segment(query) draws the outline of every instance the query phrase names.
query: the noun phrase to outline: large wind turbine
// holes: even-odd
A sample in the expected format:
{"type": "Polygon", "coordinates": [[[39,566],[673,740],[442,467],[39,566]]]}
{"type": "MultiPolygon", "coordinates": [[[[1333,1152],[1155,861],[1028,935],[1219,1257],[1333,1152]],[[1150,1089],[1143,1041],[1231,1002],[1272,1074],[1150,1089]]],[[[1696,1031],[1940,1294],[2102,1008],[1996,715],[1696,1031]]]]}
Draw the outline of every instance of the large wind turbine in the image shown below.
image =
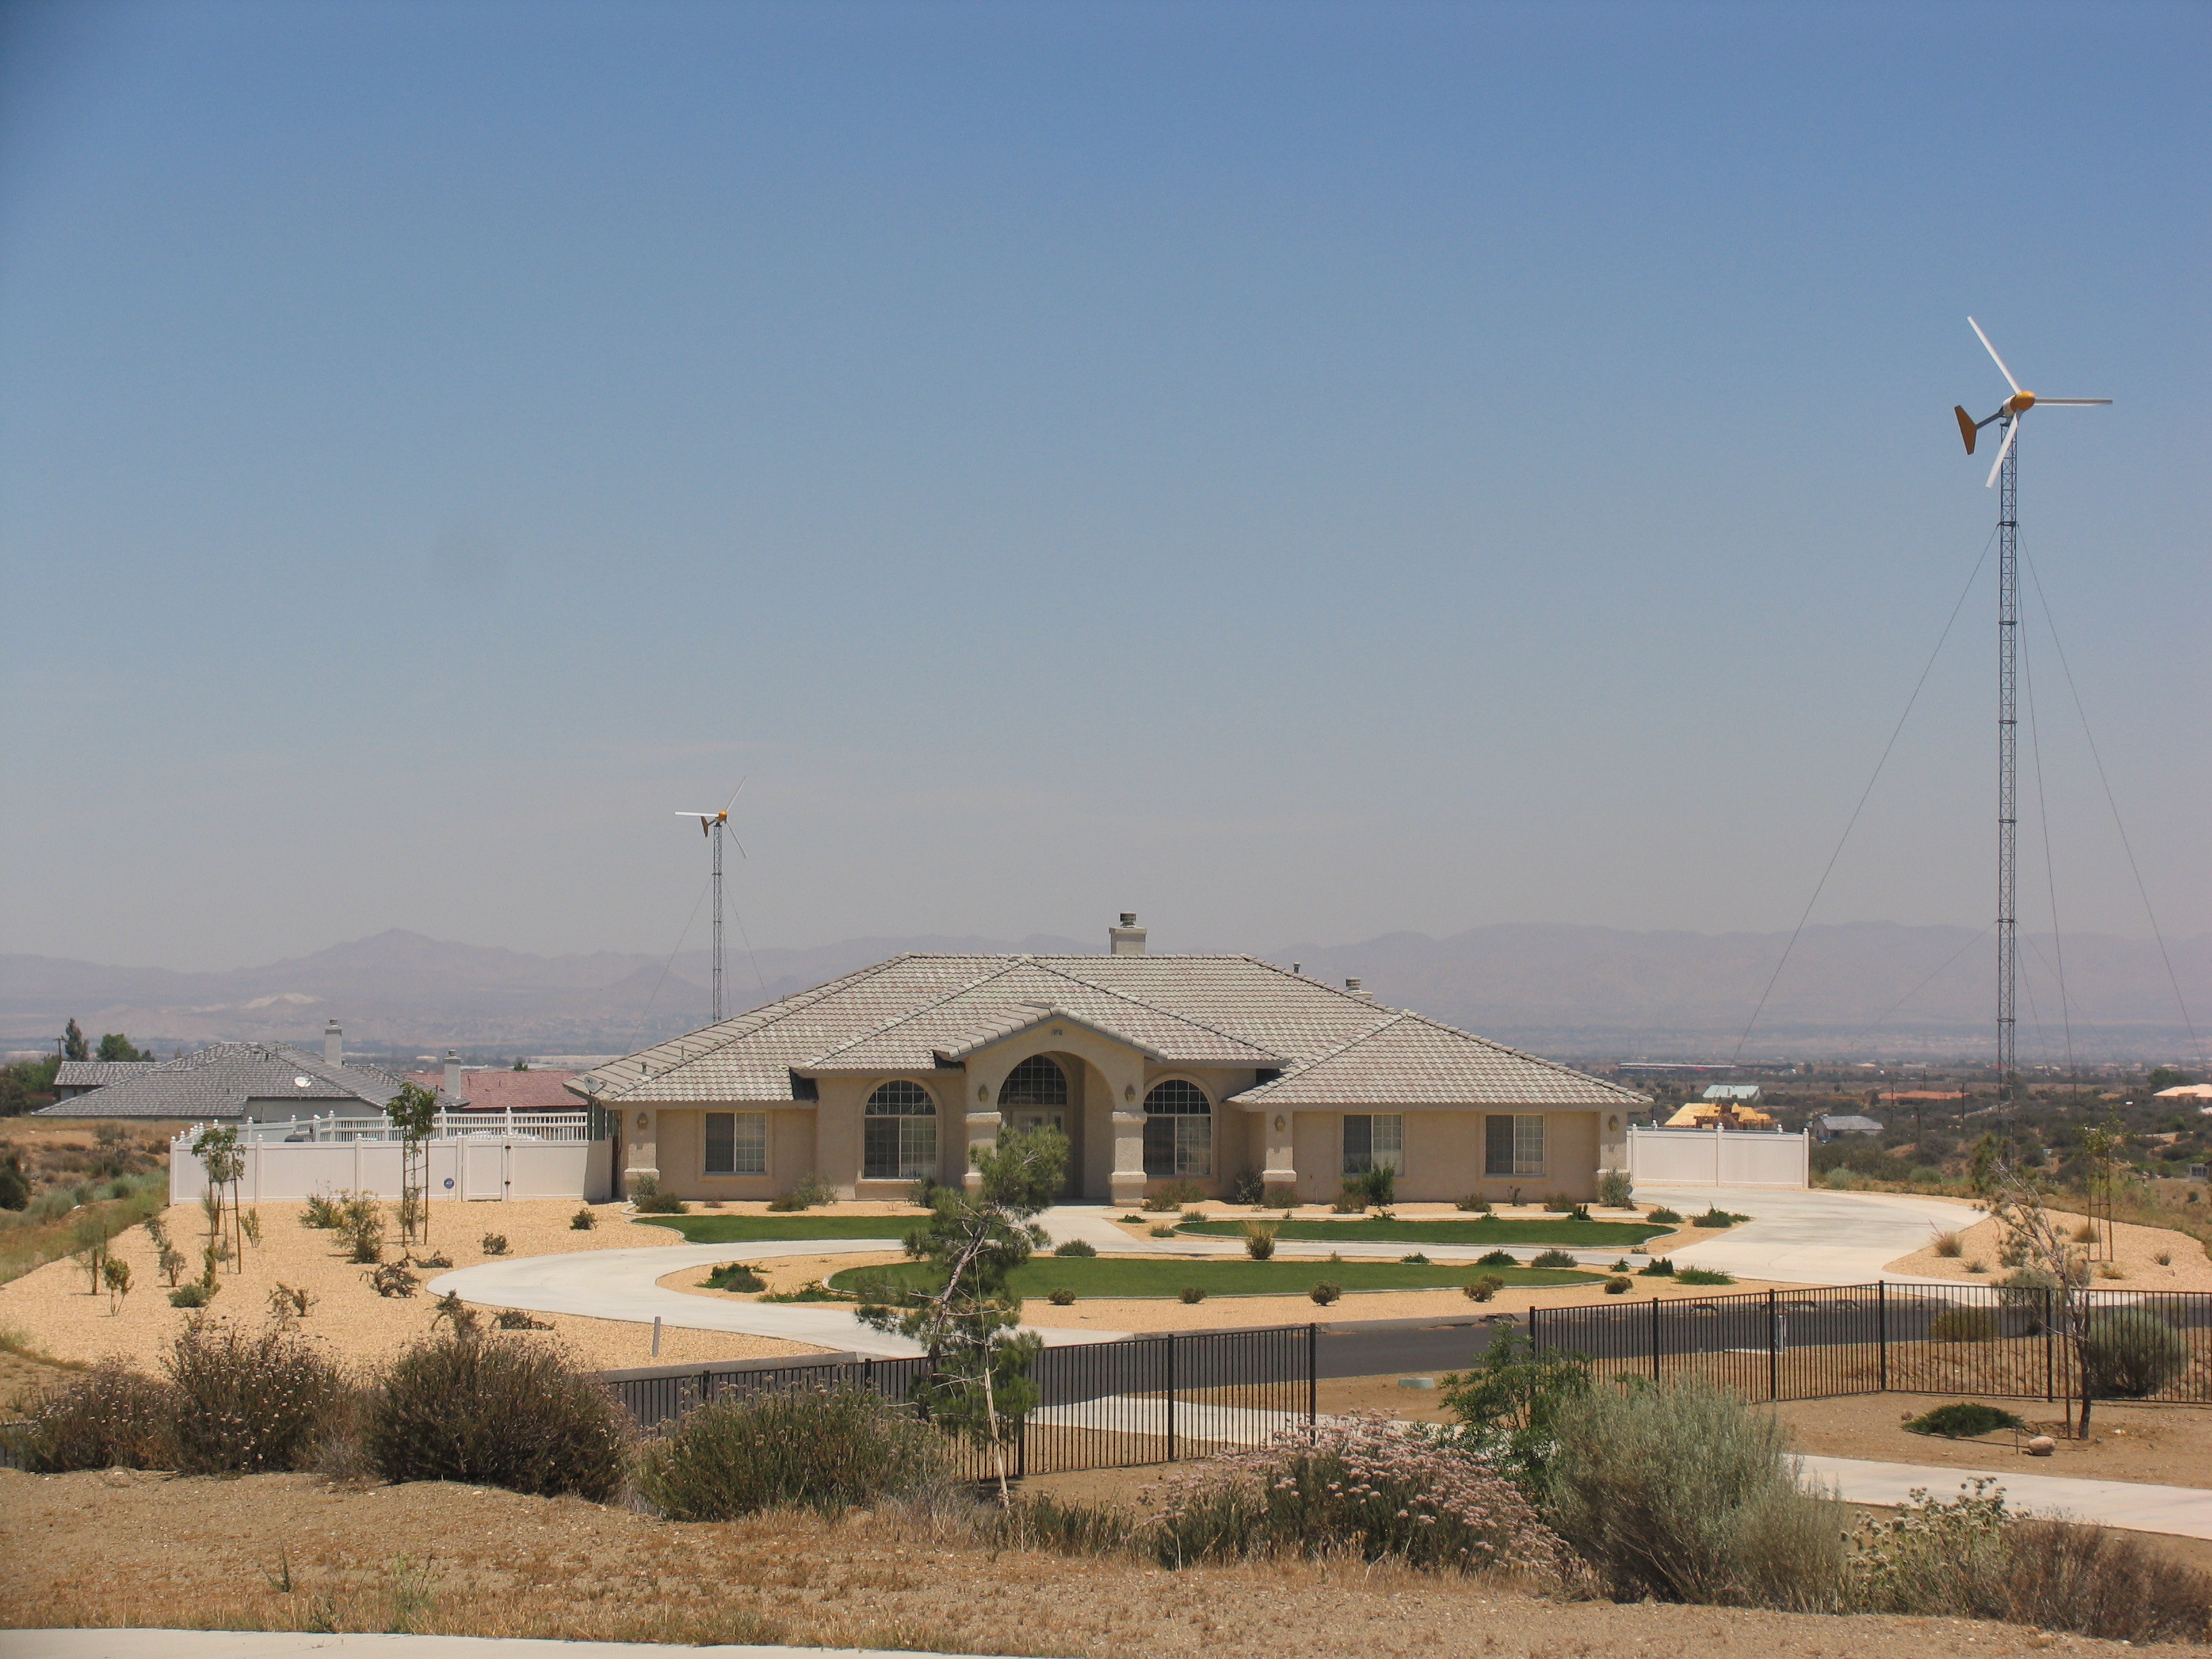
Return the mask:
{"type": "Polygon", "coordinates": [[[1969,316],[1968,322],[2011,388],[2011,394],[1991,416],[1976,422],[1961,405],[1954,410],[1967,454],[1973,455],[1980,430],[1993,422],[2001,422],[2004,436],[1984,488],[2002,481],[1999,526],[1998,819],[1997,1066],[2001,1100],[2013,1097],[2015,1074],[2016,885],[2016,644],[2018,629],[2017,540],[2017,440],[2025,414],[2036,406],[2106,406],[2112,399],[2044,398],[2022,388],[1977,322],[1969,316]]]}
{"type": "MultiPolygon", "coordinates": [[[[712,841],[712,896],[713,899],[711,1023],[720,1023],[724,1016],[724,880],[723,843],[731,809],[745,785],[743,778],[723,809],[717,812],[678,811],[676,815],[697,819],[703,834],[712,841]]],[[[746,856],[741,842],[730,836],[742,859],[746,856]]]]}

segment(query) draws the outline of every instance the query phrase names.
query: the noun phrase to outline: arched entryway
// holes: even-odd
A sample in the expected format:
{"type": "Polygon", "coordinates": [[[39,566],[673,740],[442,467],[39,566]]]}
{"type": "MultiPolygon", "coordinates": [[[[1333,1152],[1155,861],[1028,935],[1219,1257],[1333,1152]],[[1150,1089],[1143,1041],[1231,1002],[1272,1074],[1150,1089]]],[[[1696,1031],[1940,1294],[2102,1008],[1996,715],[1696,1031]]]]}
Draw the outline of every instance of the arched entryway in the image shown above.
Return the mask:
{"type": "Polygon", "coordinates": [[[1070,1081],[1071,1066],[1049,1054],[1036,1054],[1021,1060],[1008,1074],[998,1094],[1001,1132],[1022,1132],[1045,1127],[1055,1128],[1067,1138],[1070,1158],[1061,1196],[1069,1197],[1081,1192],[1082,1137],[1080,1128],[1080,1103],[1070,1081]]]}

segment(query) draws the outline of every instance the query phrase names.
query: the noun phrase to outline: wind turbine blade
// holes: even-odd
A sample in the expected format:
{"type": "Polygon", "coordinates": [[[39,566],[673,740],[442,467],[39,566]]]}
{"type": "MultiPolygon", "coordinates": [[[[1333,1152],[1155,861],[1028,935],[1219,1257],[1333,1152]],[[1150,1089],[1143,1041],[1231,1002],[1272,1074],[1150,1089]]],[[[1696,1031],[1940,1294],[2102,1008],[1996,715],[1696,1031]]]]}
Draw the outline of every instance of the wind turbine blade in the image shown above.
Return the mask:
{"type": "Polygon", "coordinates": [[[1985,482],[1985,489],[1993,486],[1998,477],[2005,459],[2012,449],[2022,416],[2016,414],[2007,428],[2003,441],[1985,482]]]}
{"type": "Polygon", "coordinates": [[[2037,406],[2109,406],[2114,400],[2108,398],[2056,398],[2039,396],[2036,400],[2037,406]]]}
{"type": "Polygon", "coordinates": [[[743,791],[747,781],[747,776],[742,776],[739,782],[722,810],[724,814],[727,813],[743,791]]]}
{"type": "Polygon", "coordinates": [[[1995,362],[2014,393],[2019,393],[2023,390],[1976,321],[1969,315],[1970,325],[1995,362]]]}
{"type": "Polygon", "coordinates": [[[742,843],[732,835],[730,838],[732,842],[739,853],[741,859],[750,858],[742,843]]]}

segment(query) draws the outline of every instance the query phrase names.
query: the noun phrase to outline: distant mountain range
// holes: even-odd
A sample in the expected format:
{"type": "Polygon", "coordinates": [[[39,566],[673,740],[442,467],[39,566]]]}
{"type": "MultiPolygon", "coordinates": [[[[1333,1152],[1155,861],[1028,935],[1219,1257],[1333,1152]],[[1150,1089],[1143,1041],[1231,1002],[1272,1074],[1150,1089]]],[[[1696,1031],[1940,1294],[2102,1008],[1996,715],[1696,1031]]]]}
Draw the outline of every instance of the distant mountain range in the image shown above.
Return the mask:
{"type": "MultiPolygon", "coordinates": [[[[292,960],[214,974],[125,968],[26,955],[0,955],[0,1048],[28,1048],[49,1043],[71,1016],[91,1034],[119,1030],[161,1051],[237,1037],[313,1042],[330,1017],[342,1022],[349,1048],[386,1052],[458,1046],[475,1055],[619,1052],[705,1022],[708,959],[702,951],[668,959],[607,951],[548,957],[391,931],[292,960]]],[[[1741,1035],[1787,942],[1785,934],[1642,932],[1554,925],[1498,925],[1440,938],[1401,932],[1351,945],[1297,945],[1267,957],[1332,981],[1357,975],[1377,998],[1540,1053],[1586,1058],[1694,1058],[1728,1054],[1741,1035]]],[[[1761,1012],[1744,1057],[1967,1057],[1990,1052],[1992,942],[1965,928],[1856,923],[1806,929],[1761,1012]]],[[[2075,1051],[2083,1062],[2191,1056],[2191,1042],[2155,943],[2085,933],[2063,942],[2075,1051]]],[[[734,1006],[752,1006],[903,951],[1096,954],[1101,945],[1045,935],[1015,940],[925,936],[855,939],[814,948],[735,952],[726,965],[734,1006]]],[[[2062,1045],[2057,947],[2048,937],[2024,941],[2020,1046],[2022,1060],[2057,1057],[2062,1045]]],[[[2212,1012],[2212,934],[2168,942],[2175,975],[2200,1030],[2212,1012]]]]}

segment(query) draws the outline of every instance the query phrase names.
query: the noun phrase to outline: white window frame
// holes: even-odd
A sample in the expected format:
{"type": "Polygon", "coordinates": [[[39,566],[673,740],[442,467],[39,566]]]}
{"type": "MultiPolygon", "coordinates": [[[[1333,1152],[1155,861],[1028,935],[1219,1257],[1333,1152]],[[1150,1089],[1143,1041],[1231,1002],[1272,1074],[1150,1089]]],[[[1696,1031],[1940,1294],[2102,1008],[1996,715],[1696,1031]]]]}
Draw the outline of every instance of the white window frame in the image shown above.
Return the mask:
{"type": "Polygon", "coordinates": [[[1214,1111],[1211,1096],[1200,1085],[1188,1078],[1167,1078],[1156,1080],[1145,1097],[1145,1115],[1148,1124],[1156,1118],[1171,1126],[1171,1170],[1162,1173],[1146,1171],[1149,1179],[1206,1180],[1213,1176],[1214,1111]],[[1206,1104],[1203,1112],[1154,1113],[1151,1109],[1153,1097],[1170,1084],[1189,1088],[1206,1104]]]}
{"type": "Polygon", "coordinates": [[[1547,1148],[1547,1116],[1543,1114],[1487,1114],[1484,1121],[1485,1175],[1495,1178],[1537,1177],[1546,1174],[1547,1148]],[[1510,1118],[1512,1126],[1510,1168],[1502,1170],[1493,1166],[1489,1155],[1489,1124],[1498,1118],[1510,1118]]]}
{"type": "Polygon", "coordinates": [[[916,1182],[939,1174],[939,1111],[932,1091],[908,1079],[893,1079],[870,1092],[869,1100],[890,1084],[903,1084],[918,1091],[931,1103],[928,1112],[894,1113],[870,1113],[865,1102],[863,1107],[862,1180],[916,1182]],[[871,1128],[896,1124],[897,1141],[893,1174],[884,1174],[869,1168],[871,1128]]]}
{"type": "Polygon", "coordinates": [[[702,1171],[708,1176],[765,1175],[768,1171],[768,1114],[761,1112],[703,1113],[702,1118],[702,1171]],[[713,1119],[730,1119],[730,1167],[719,1169],[713,1166],[713,1119]]]}

